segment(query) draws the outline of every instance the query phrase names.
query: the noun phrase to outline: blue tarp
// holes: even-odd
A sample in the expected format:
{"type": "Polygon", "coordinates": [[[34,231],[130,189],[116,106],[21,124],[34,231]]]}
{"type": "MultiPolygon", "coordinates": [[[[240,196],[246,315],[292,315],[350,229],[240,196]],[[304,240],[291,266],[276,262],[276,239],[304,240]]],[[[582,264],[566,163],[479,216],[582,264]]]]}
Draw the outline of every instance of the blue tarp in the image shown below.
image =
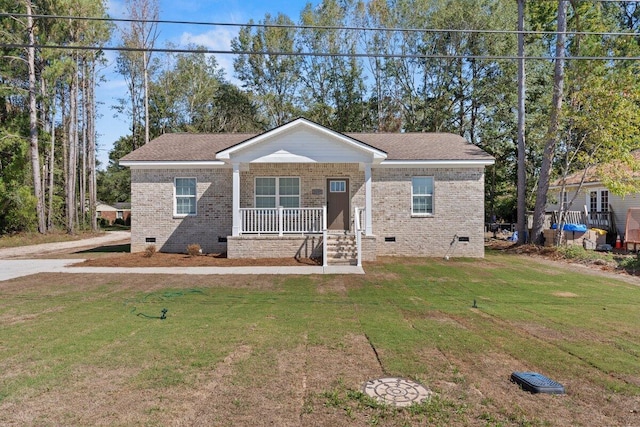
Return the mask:
{"type": "MultiPolygon", "coordinates": [[[[564,231],[585,232],[587,231],[587,226],[584,224],[574,224],[566,223],[568,224],[564,224],[563,229],[564,231]]],[[[551,227],[551,229],[557,229],[559,225],[555,224],[554,223],[551,227]]]]}
{"type": "MultiPolygon", "coordinates": [[[[518,240],[518,231],[514,231],[512,235],[512,236],[507,239],[509,241],[517,242],[518,240]]],[[[525,241],[529,240],[528,239],[528,233],[525,233],[525,241]]]]}

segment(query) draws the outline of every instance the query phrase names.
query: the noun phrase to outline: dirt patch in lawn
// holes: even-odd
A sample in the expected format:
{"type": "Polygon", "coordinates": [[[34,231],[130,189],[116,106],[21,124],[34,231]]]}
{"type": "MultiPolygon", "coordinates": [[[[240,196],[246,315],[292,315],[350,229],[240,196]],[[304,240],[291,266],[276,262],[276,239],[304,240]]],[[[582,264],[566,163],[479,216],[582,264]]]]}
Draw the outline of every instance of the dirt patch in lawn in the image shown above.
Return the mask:
{"type": "Polygon", "coordinates": [[[228,259],[225,254],[209,254],[197,256],[191,256],[184,254],[160,253],[156,253],[151,256],[147,256],[143,253],[126,253],[124,254],[113,254],[89,259],[73,265],[79,267],[225,267],[248,266],[315,266],[320,265],[316,260],[305,258],[270,258],[248,259],[228,259]]]}
{"type": "Polygon", "coordinates": [[[578,296],[577,294],[571,292],[567,292],[560,291],[552,293],[555,296],[565,298],[574,298],[578,296]]]}

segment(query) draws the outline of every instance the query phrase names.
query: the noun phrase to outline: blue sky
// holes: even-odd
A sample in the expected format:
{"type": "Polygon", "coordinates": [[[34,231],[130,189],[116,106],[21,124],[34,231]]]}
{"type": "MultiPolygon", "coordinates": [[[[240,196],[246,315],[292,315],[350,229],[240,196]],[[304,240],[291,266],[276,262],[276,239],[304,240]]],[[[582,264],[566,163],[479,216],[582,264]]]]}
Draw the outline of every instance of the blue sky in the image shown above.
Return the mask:
{"type": "MultiPolygon", "coordinates": [[[[243,24],[252,19],[256,21],[263,19],[266,13],[274,15],[280,12],[287,14],[295,23],[306,3],[316,4],[320,1],[252,0],[237,1],[233,0],[172,0],[159,0],[160,20],[234,23],[243,24]]],[[[107,52],[108,64],[103,72],[105,79],[97,89],[96,96],[98,103],[98,115],[96,124],[98,136],[98,159],[104,168],[108,163],[108,154],[116,140],[129,133],[130,121],[124,116],[114,117],[113,105],[117,104],[117,99],[127,97],[126,86],[123,77],[114,71],[116,52],[107,52]]],[[[167,41],[184,48],[189,43],[202,45],[210,49],[230,49],[231,40],[237,35],[239,27],[219,27],[164,24],[159,27],[159,37],[155,47],[164,47],[167,41]]],[[[128,18],[121,0],[108,0],[108,13],[114,18],[128,18]]],[[[225,71],[228,80],[233,78],[232,55],[220,55],[215,58],[225,71]]]]}

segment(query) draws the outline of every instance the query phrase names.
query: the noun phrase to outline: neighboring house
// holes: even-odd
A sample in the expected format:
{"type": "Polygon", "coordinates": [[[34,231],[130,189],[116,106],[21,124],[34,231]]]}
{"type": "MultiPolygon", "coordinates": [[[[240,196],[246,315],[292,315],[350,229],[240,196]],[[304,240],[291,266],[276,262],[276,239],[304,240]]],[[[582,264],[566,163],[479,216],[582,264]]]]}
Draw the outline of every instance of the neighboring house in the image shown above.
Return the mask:
{"type": "Polygon", "coordinates": [[[131,203],[116,203],[113,205],[109,205],[98,201],[96,208],[96,216],[99,220],[100,218],[107,220],[109,224],[113,224],[116,219],[122,219],[126,223],[129,219],[131,215],[131,203]]]}
{"type": "Polygon", "coordinates": [[[226,253],[229,258],[291,257],[328,254],[323,259],[356,258],[358,246],[363,260],[374,260],[378,255],[483,257],[484,253],[484,167],[494,163],[494,158],[458,135],[438,133],[399,133],[391,134],[357,133],[342,134],[302,118],[261,134],[165,134],[122,158],[120,164],[131,168],[132,210],[131,251],[141,251],[151,244],[166,252],[185,252],[187,245],[198,243],[206,253],[226,253]]]}
{"type": "MultiPolygon", "coordinates": [[[[558,179],[550,185],[549,191],[553,198],[552,202],[547,205],[547,212],[559,211],[562,203],[566,210],[577,212],[573,217],[581,216],[581,221],[589,227],[605,229],[610,233],[609,241],[614,243],[617,235],[624,239],[627,211],[631,208],[640,208],[640,195],[636,193],[627,195],[623,197],[614,194],[603,184],[598,176],[595,165],[583,170],[567,176],[565,180],[565,192],[562,194],[562,179],[558,179]],[[571,206],[567,204],[576,196],[571,206]],[[584,175],[584,180],[580,189],[579,188],[584,175]]],[[[640,180],[640,173],[629,170],[627,175],[632,178],[636,177],[640,180]]],[[[640,161],[640,151],[633,152],[635,159],[640,161]]],[[[625,166],[618,166],[619,169],[625,166]]]]}

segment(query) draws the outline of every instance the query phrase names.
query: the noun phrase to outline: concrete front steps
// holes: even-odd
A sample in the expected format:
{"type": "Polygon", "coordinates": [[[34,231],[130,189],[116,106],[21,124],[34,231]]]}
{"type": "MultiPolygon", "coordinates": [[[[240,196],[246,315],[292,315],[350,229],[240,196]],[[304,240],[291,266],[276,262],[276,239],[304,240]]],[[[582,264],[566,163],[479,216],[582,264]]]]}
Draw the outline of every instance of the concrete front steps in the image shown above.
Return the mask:
{"type": "Polygon", "coordinates": [[[357,265],[357,247],[355,235],[340,233],[340,234],[329,233],[327,236],[327,265],[357,265]]]}

